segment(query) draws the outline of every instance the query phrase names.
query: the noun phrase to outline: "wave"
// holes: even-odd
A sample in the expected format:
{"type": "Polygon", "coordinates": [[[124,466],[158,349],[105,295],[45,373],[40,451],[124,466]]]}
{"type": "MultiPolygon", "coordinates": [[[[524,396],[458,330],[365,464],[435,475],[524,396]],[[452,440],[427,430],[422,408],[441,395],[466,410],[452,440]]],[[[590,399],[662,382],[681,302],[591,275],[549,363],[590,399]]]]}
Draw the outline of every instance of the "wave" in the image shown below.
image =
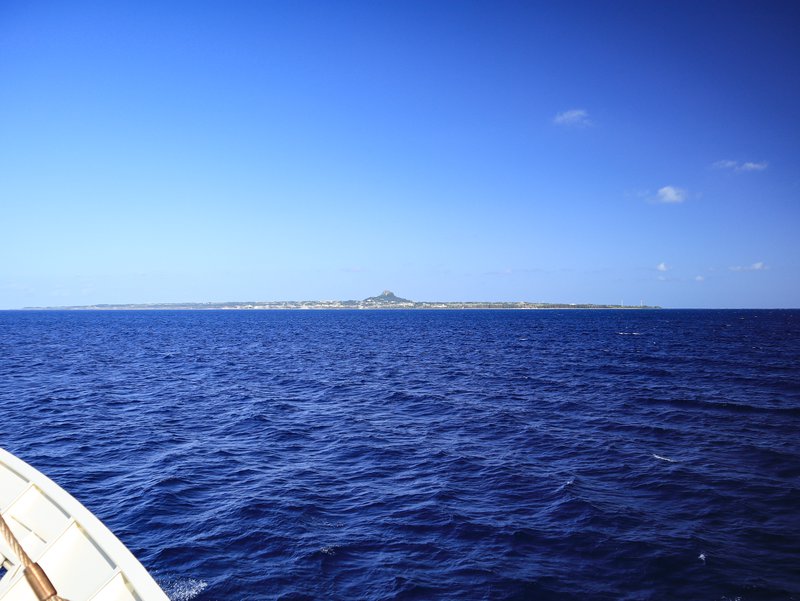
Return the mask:
{"type": "Polygon", "coordinates": [[[207,581],[193,578],[179,578],[168,580],[159,580],[158,583],[167,595],[171,601],[190,601],[194,599],[208,587],[207,581]]]}
{"type": "Polygon", "coordinates": [[[800,413],[800,312],[757,313],[761,317],[740,322],[724,312],[399,312],[241,313],[99,314],[0,313],[0,443],[52,476],[107,523],[150,570],[174,576],[160,582],[173,601],[265,599],[510,599],[617,599],[621,590],[632,598],[721,599],[722,595],[784,600],[800,588],[796,567],[800,464],[795,419],[800,413]],[[743,583],[764,583],[751,592],[743,583]]]}
{"type": "Polygon", "coordinates": [[[673,463],[677,462],[676,460],[672,459],[653,453],[652,456],[653,457],[659,460],[671,463],[673,463]]]}

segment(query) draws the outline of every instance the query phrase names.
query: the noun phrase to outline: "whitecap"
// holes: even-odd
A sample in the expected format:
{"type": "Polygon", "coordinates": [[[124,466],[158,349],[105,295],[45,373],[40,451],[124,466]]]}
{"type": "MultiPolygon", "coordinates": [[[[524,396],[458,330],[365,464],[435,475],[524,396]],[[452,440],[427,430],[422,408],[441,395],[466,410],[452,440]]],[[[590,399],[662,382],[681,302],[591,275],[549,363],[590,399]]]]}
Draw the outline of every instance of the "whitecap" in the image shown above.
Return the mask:
{"type": "Polygon", "coordinates": [[[661,456],[653,453],[652,456],[657,459],[668,462],[672,463],[676,462],[676,460],[661,456]]]}
{"type": "Polygon", "coordinates": [[[560,492],[569,487],[575,482],[575,477],[573,476],[567,480],[560,486],[558,488],[556,492],[560,492]]]}
{"type": "Polygon", "coordinates": [[[206,581],[193,578],[180,578],[167,581],[160,581],[159,584],[171,601],[190,601],[199,595],[202,591],[206,589],[208,585],[206,581]]]}

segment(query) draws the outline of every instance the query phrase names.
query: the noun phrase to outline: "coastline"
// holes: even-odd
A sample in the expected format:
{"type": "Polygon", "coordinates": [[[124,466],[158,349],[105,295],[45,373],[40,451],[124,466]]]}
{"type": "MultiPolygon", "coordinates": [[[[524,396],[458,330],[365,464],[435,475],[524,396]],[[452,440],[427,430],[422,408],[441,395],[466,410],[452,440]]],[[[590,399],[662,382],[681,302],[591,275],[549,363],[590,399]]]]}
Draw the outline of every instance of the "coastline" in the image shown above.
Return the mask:
{"type": "Polygon", "coordinates": [[[188,311],[226,310],[245,311],[261,310],[276,311],[328,310],[510,310],[661,310],[661,306],[639,305],[632,306],[626,305],[508,302],[428,302],[369,304],[358,301],[279,301],[275,302],[241,303],[164,303],[142,304],[105,304],[78,306],[23,307],[20,311],[153,311],[157,310],[188,311]]]}

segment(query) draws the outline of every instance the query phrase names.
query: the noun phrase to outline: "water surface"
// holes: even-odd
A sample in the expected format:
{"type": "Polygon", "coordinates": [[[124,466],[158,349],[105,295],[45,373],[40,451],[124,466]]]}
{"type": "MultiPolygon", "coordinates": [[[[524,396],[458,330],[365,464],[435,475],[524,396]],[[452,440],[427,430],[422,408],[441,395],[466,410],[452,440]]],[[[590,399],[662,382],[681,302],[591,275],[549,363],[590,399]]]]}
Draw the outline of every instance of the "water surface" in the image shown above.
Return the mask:
{"type": "Polygon", "coordinates": [[[0,444],[54,478],[107,523],[143,562],[175,600],[314,599],[599,599],[797,600],[800,591],[800,311],[582,311],[0,312],[0,444]]]}

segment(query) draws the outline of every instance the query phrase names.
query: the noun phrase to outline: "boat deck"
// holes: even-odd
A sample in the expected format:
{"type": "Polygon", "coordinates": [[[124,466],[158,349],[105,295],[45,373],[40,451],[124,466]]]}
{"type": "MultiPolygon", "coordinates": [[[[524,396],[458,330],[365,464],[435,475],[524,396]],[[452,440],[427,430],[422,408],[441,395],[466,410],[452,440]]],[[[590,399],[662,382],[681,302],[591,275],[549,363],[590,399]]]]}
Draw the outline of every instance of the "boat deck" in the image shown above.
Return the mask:
{"type": "MultiPolygon", "coordinates": [[[[167,601],[167,597],[137,560],[111,532],[80,503],[48,478],[14,456],[0,449],[0,512],[28,555],[44,569],[61,597],[74,601],[167,601]]],[[[0,536],[0,576],[0,601],[38,601],[25,578],[18,559],[7,542],[0,536]]]]}

